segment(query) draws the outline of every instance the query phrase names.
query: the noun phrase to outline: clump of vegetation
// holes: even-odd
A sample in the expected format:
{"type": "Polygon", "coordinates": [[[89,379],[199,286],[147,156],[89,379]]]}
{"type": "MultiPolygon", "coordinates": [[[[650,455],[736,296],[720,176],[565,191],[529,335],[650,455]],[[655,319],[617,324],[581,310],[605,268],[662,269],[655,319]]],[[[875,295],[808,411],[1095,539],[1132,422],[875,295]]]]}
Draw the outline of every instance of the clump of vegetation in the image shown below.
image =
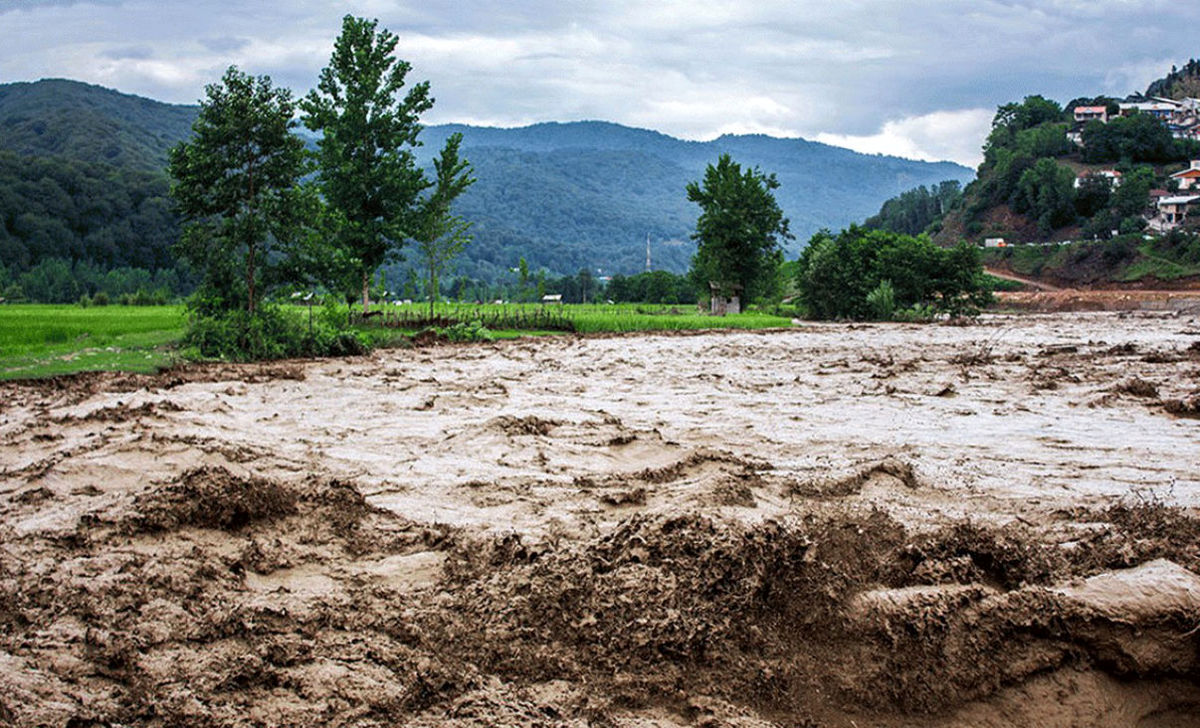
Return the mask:
{"type": "Polygon", "coordinates": [[[813,317],[825,319],[845,318],[856,319],[891,318],[897,309],[911,309],[915,306],[927,307],[938,313],[953,316],[972,314],[990,302],[991,295],[983,274],[979,248],[964,244],[951,248],[940,248],[923,236],[916,237],[853,226],[836,235],[824,231],[814,236],[800,258],[797,273],[800,299],[813,317]]]}
{"type": "Polygon", "coordinates": [[[476,319],[469,322],[461,322],[438,331],[451,342],[479,342],[490,341],[494,339],[493,334],[484,326],[480,320],[476,319]]]}

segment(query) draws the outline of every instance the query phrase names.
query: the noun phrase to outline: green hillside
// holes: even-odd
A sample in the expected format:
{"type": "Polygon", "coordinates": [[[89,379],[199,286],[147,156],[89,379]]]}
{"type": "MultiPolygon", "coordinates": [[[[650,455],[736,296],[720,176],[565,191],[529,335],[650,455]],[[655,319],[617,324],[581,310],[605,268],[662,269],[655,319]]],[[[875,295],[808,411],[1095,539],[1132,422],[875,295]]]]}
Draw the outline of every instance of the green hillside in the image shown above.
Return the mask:
{"type": "Polygon", "coordinates": [[[190,135],[198,107],[167,104],[75,81],[54,79],[35,82],[0,85],[0,148],[20,155],[41,156],[59,156],[83,162],[97,162],[141,171],[160,172],[165,169],[167,148],[190,135]]]}
{"type": "Polygon", "coordinates": [[[879,212],[866,220],[865,226],[911,234],[926,232],[944,246],[965,240],[981,244],[986,238],[1002,238],[1011,247],[987,249],[985,259],[989,265],[1071,286],[1154,283],[1171,284],[1200,274],[1200,217],[1189,218],[1173,230],[1159,217],[1155,199],[1178,192],[1178,182],[1170,176],[1200,157],[1200,142],[1182,136],[1193,120],[1185,107],[1167,120],[1133,110],[1133,104],[1155,97],[1179,99],[1200,95],[1200,62],[1193,61],[1150,84],[1145,93],[1119,100],[1102,96],[1076,98],[1065,105],[1036,95],[998,108],[975,179],[960,192],[953,184],[911,190],[885,202],[879,212]],[[1103,107],[1107,119],[1076,120],[1076,107],[1103,107]]]}
{"type": "MultiPolygon", "coordinates": [[[[680,272],[687,268],[694,247],[689,239],[698,211],[686,202],[685,184],[702,176],[705,165],[727,152],[744,165],[756,165],[776,174],[782,185],[777,196],[798,240],[790,255],[818,228],[839,228],[874,211],[883,200],[913,186],[948,179],[969,180],[971,170],[949,163],[934,164],[859,153],[808,141],[757,136],[725,136],[709,142],[684,141],[656,132],[601,122],[545,123],[513,129],[434,125],[422,133],[423,149],[430,157],[454,131],[464,133],[464,154],[474,165],[479,180],[460,201],[458,212],[474,222],[475,239],[462,258],[458,273],[486,281],[502,278],[523,256],[534,270],[543,268],[553,274],[572,274],[583,268],[630,274],[644,269],[646,235],[651,236],[654,267],[680,272]]],[[[197,107],[165,104],[74,81],[47,80],[0,85],[0,154],[0,221],[0,288],[51,257],[99,268],[131,266],[154,270],[173,264],[169,250],[178,233],[164,174],[167,148],[188,136],[197,107]]],[[[403,263],[391,267],[390,277],[403,274],[403,263]]]]}

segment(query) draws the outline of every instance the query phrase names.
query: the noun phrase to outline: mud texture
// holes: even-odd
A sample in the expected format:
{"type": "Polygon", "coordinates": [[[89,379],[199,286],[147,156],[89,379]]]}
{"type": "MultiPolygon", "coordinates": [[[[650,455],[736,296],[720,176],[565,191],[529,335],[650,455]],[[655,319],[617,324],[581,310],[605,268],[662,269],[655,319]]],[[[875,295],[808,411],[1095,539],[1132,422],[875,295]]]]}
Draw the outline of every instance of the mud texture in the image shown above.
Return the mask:
{"type": "Polygon", "coordinates": [[[803,325],[790,331],[541,340],[396,351],[337,361],[184,368],[154,377],[98,374],[0,386],[0,725],[33,726],[960,726],[1200,726],[1200,468],[1200,323],[1183,312],[992,316],[967,326],[803,325]]]}

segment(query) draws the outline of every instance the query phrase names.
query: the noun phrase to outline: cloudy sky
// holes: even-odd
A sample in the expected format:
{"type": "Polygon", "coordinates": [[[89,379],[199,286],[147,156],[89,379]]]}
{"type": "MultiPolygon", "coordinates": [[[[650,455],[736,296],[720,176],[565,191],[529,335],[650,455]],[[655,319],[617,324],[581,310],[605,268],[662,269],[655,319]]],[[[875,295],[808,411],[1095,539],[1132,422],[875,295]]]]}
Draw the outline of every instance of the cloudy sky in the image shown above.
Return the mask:
{"type": "Polygon", "coordinates": [[[81,80],[169,102],[194,103],[230,63],[303,93],[313,85],[346,13],[375,18],[401,38],[397,54],[414,64],[413,78],[430,80],[438,103],[424,121],[509,126],[555,120],[604,119],[701,141],[726,133],[762,133],[813,139],[860,150],[924,159],[950,159],[973,166],[996,105],[1037,92],[1063,102],[1080,95],[1126,95],[1200,52],[1194,38],[1200,23],[1200,2],[1185,0],[707,0],[473,0],[247,1],[197,0],[0,0],[0,82],[56,77],[81,80]]]}

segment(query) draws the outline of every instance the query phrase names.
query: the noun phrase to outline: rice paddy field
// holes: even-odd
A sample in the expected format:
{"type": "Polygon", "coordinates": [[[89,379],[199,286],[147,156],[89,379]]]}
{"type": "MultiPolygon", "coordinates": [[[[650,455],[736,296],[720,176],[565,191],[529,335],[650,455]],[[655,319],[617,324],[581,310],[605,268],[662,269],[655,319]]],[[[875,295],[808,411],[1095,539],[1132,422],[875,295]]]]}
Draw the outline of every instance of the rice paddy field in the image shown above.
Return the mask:
{"type": "Polygon", "coordinates": [[[113,371],[152,372],[178,360],[177,345],[184,332],[184,306],[110,306],[86,308],[74,305],[18,304],[0,306],[0,379],[40,377],[84,371],[113,371]]]}
{"type": "MultiPolygon", "coordinates": [[[[185,329],[185,309],[182,305],[81,307],[76,305],[21,304],[0,306],[0,379],[36,378],[85,371],[153,372],[186,358],[179,345],[185,329]]],[[[386,336],[386,329],[404,335],[431,326],[436,327],[479,320],[498,338],[574,332],[590,333],[710,329],[758,329],[790,326],[790,318],[754,313],[717,317],[698,313],[693,306],[655,306],[638,304],[545,306],[538,304],[438,304],[431,319],[428,304],[383,305],[383,314],[356,325],[382,346],[392,345],[403,336],[386,336]]],[[[307,317],[308,308],[296,307],[297,316],[307,317]]]]}

